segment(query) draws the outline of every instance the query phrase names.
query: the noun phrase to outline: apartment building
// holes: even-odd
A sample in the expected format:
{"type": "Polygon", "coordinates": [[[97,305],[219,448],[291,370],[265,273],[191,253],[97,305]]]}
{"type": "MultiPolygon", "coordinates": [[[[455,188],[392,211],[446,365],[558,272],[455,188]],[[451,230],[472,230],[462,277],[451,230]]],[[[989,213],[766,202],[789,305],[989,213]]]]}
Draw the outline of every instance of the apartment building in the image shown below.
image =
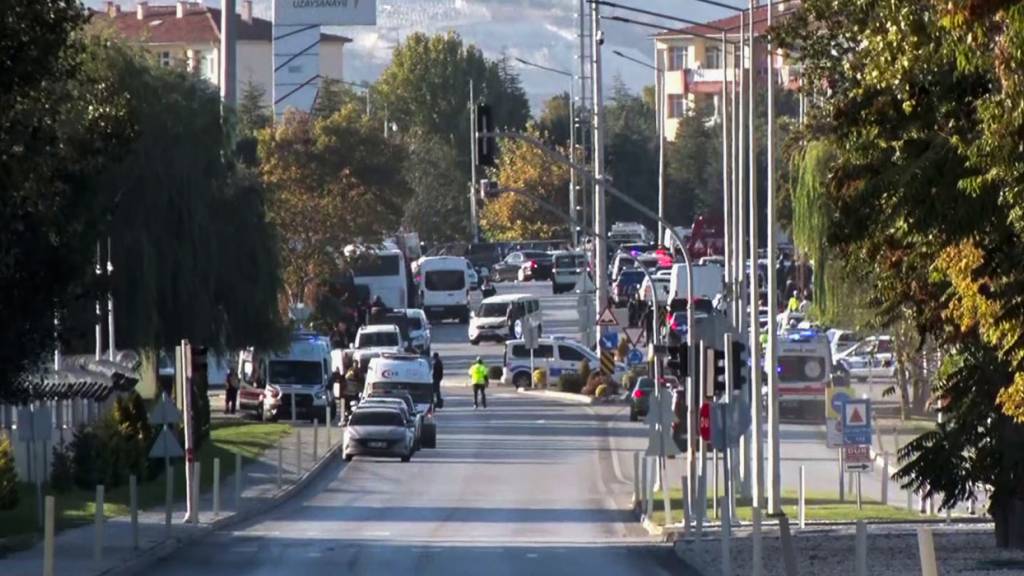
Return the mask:
{"type": "MultiPolygon", "coordinates": [[[[123,9],[119,3],[108,1],[104,11],[92,11],[90,26],[111,29],[114,34],[145,47],[165,66],[180,66],[193,71],[218,87],[220,80],[220,38],[221,10],[196,2],[179,1],[171,5],[151,5],[145,1],[138,1],[132,9],[123,9]]],[[[237,50],[236,94],[241,95],[245,86],[250,82],[263,87],[264,101],[270,107],[273,88],[273,34],[271,21],[253,16],[252,0],[242,0],[236,24],[237,50]]],[[[343,48],[351,40],[343,36],[321,33],[319,51],[320,76],[343,79],[343,48]]]]}
{"type": "MultiPolygon", "coordinates": [[[[731,99],[730,90],[736,90],[737,64],[741,62],[744,70],[749,70],[751,61],[749,47],[739,56],[738,45],[740,38],[740,14],[655,35],[658,66],[664,70],[665,94],[664,118],[667,140],[674,140],[680,120],[687,115],[706,106],[711,106],[716,122],[722,109],[723,82],[726,82],[726,97],[731,99]],[[723,34],[726,45],[723,51],[723,34]]],[[[780,56],[775,56],[775,84],[794,91],[799,85],[799,69],[780,56]]],[[[755,81],[763,86],[767,78],[767,55],[762,44],[755,47],[754,60],[755,81]]],[[[755,37],[763,36],[767,28],[767,7],[763,5],[752,11],[755,37]]],[[[773,23],[794,11],[798,4],[794,2],[774,3],[773,23]]]]}

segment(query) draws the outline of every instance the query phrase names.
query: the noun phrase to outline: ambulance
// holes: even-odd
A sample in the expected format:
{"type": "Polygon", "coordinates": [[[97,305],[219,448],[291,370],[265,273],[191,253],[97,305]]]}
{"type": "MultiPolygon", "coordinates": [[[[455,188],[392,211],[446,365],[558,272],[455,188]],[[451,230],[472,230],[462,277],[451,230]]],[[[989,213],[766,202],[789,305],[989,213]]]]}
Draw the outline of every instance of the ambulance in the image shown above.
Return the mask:
{"type": "Polygon", "coordinates": [[[832,380],[832,367],[831,348],[827,336],[822,332],[811,329],[785,330],[777,336],[777,356],[776,368],[780,411],[784,413],[791,412],[808,419],[821,419],[823,415],[821,408],[825,399],[826,391],[832,380]]]}

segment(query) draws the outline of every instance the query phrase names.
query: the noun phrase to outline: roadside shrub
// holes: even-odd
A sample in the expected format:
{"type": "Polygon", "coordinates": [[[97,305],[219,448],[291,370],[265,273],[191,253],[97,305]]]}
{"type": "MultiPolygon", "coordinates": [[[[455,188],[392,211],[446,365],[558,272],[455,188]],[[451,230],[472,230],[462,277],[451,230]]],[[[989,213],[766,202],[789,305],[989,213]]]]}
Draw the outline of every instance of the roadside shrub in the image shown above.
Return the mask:
{"type": "Polygon", "coordinates": [[[629,345],[625,339],[626,338],[621,338],[616,349],[615,354],[615,360],[618,362],[625,362],[630,349],[629,345]]]}
{"type": "Polygon", "coordinates": [[[85,490],[92,490],[99,482],[99,439],[94,428],[81,424],[74,432],[70,448],[72,463],[72,476],[74,485],[85,490]]]}
{"type": "Polygon", "coordinates": [[[625,374],[622,379],[622,387],[628,390],[632,390],[639,376],[634,370],[631,370],[625,374]]]}
{"type": "Polygon", "coordinates": [[[560,376],[558,382],[559,389],[564,392],[575,393],[580,393],[586,384],[581,374],[573,374],[567,373],[560,376]]]}
{"type": "Polygon", "coordinates": [[[153,440],[153,431],[148,422],[148,418],[143,401],[137,393],[133,393],[116,399],[112,411],[89,427],[81,427],[75,432],[69,449],[73,484],[83,489],[90,490],[101,483],[110,488],[125,484],[130,474],[134,474],[141,479],[152,478],[159,468],[148,466],[148,453],[153,440]]]}
{"type": "Polygon", "coordinates": [[[55,491],[61,493],[66,492],[74,487],[74,479],[73,454],[68,445],[62,442],[58,445],[54,445],[52,449],[52,457],[50,478],[49,485],[55,491]]]}
{"type": "Polygon", "coordinates": [[[14,452],[10,441],[7,436],[0,436],[0,510],[9,510],[14,508],[18,504],[17,477],[17,472],[15,467],[14,452]]]}
{"type": "Polygon", "coordinates": [[[613,393],[615,384],[611,378],[599,373],[593,373],[587,382],[582,391],[583,394],[591,396],[600,396],[598,393],[599,388],[603,387],[605,393],[613,393]]]}
{"type": "Polygon", "coordinates": [[[501,380],[503,376],[503,367],[499,366],[489,366],[488,369],[488,380],[497,382],[501,380]]]}
{"type": "Polygon", "coordinates": [[[601,384],[596,388],[595,396],[601,398],[606,397],[609,393],[609,388],[606,384],[601,384]]]}
{"type": "Polygon", "coordinates": [[[591,370],[588,361],[585,360],[581,362],[580,368],[578,373],[582,380],[584,384],[589,380],[591,374],[591,370]]]}

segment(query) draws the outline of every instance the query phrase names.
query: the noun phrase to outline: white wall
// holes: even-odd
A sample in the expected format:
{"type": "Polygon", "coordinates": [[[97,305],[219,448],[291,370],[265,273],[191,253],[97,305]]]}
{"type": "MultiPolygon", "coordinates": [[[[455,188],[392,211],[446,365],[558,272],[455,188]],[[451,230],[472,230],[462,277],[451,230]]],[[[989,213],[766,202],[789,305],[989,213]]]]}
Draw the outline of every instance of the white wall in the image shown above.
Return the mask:
{"type": "Polygon", "coordinates": [[[272,46],[270,42],[246,41],[239,41],[236,48],[237,60],[236,80],[237,84],[236,94],[240,98],[246,85],[250,80],[265,90],[264,103],[269,107],[272,103],[273,77],[272,46]]]}
{"type": "Polygon", "coordinates": [[[344,79],[343,60],[343,51],[344,43],[339,41],[328,41],[321,42],[320,51],[320,72],[322,76],[340,80],[344,79]]]}

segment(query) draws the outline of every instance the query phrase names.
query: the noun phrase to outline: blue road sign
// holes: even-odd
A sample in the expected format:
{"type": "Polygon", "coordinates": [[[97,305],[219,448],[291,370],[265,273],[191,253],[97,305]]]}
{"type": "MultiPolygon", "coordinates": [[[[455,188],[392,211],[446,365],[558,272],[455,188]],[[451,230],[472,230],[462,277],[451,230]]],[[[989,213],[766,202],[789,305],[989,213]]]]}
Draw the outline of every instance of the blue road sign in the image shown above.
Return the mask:
{"type": "Polygon", "coordinates": [[[627,365],[632,366],[638,365],[644,363],[644,355],[642,351],[636,348],[632,348],[629,352],[627,356],[627,365]]]}
{"type": "Polygon", "coordinates": [[[843,403],[842,409],[843,435],[845,445],[870,445],[872,440],[872,429],[871,404],[869,399],[850,399],[843,403]]]}
{"type": "Polygon", "coordinates": [[[832,409],[841,417],[843,413],[843,407],[845,403],[851,400],[850,396],[843,392],[836,392],[832,397],[831,403],[832,405],[832,409]]]}
{"type": "Polygon", "coordinates": [[[601,330],[600,342],[601,348],[611,350],[617,349],[619,341],[619,335],[618,331],[607,327],[602,327],[601,330]]]}

